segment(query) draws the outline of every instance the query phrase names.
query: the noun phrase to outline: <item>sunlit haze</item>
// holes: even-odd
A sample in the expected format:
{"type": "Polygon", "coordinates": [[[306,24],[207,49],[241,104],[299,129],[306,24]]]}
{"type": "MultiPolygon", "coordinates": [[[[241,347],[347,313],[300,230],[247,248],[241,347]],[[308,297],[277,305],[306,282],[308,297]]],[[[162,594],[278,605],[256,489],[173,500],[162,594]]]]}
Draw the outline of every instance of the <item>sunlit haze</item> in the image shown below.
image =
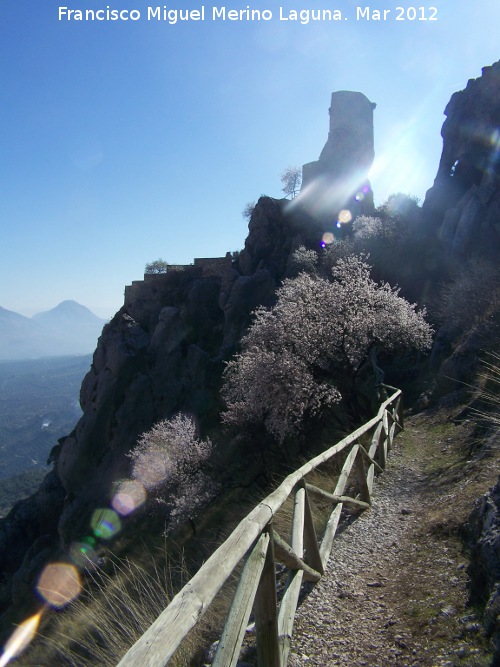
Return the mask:
{"type": "Polygon", "coordinates": [[[225,9],[258,9],[272,13],[272,20],[213,20],[212,5],[189,0],[166,6],[171,9],[205,10],[205,20],[170,22],[147,17],[148,7],[144,2],[84,0],[67,3],[67,9],[133,9],[141,13],[140,20],[97,21],[68,19],[60,4],[30,0],[3,0],[0,9],[0,134],[1,306],[27,315],[49,309],[66,299],[74,299],[105,318],[122,306],[124,286],[142,277],[145,264],[160,257],[171,263],[190,263],[194,257],[218,256],[243,247],[248,222],[240,215],[245,205],[263,194],[282,197],[280,175],[286,167],[316,160],[327,138],[330,94],[338,90],[358,90],[378,105],[374,113],[376,158],[370,175],[377,205],[396,190],[423,197],[435,178],[442,146],[440,131],[449,97],[500,57],[498,34],[500,7],[498,0],[434,0],[411,20],[410,1],[371,2],[369,11],[391,9],[385,22],[356,16],[356,5],[350,0],[327,3],[321,0],[301,6],[311,10],[341,10],[342,21],[284,20],[298,4],[260,0],[251,4],[232,1],[225,9]]]}

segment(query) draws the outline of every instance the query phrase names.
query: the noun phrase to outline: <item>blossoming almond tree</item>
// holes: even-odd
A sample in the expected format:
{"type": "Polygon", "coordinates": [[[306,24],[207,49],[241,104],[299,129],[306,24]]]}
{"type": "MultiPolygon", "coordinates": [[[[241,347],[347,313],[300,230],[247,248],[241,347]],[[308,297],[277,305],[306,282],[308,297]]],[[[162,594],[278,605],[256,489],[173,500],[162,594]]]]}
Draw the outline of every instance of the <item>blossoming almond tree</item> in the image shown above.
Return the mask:
{"type": "Polygon", "coordinates": [[[212,499],[217,489],[215,484],[204,471],[203,467],[210,458],[212,451],[212,444],[210,440],[197,439],[195,422],[189,417],[179,414],[170,419],[160,421],[140,437],[137,444],[130,454],[132,461],[132,477],[143,485],[153,498],[160,500],[169,497],[171,523],[175,525],[194,516],[198,507],[212,499]]]}
{"type": "Polygon", "coordinates": [[[332,270],[332,280],[303,273],[293,279],[286,280],[278,291],[276,304],[272,309],[257,308],[253,322],[242,342],[242,352],[227,364],[224,376],[223,397],[228,405],[223,417],[226,423],[242,426],[252,422],[261,422],[281,443],[290,432],[299,429],[306,416],[317,414],[322,408],[340,401],[355,376],[374,350],[393,351],[406,348],[424,350],[430,347],[433,331],[425,319],[425,311],[417,311],[415,306],[399,296],[398,291],[386,283],[378,284],[370,278],[370,267],[361,257],[352,256],[339,260],[332,270]]]}

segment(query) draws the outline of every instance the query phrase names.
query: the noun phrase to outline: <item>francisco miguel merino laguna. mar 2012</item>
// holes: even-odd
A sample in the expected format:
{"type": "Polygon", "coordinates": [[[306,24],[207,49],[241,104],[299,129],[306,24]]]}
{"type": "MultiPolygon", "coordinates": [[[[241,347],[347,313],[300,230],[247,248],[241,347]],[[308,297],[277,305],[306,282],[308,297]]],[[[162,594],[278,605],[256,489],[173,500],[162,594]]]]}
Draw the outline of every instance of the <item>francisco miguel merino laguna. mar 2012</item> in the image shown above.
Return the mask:
{"type": "Polygon", "coordinates": [[[339,9],[291,9],[280,7],[276,14],[268,9],[253,9],[248,5],[243,9],[229,9],[225,6],[213,6],[206,10],[203,5],[198,9],[177,9],[164,6],[148,6],[145,10],[133,9],[119,9],[108,6],[104,9],[72,9],[66,6],[58,6],[58,21],[138,21],[142,20],[163,22],[172,25],[182,22],[191,21],[195,22],[209,20],[213,21],[248,22],[270,21],[274,19],[281,21],[292,21],[307,24],[313,21],[333,22],[346,21],[350,18],[356,21],[438,21],[438,9],[432,6],[406,7],[399,6],[391,9],[373,9],[369,6],[358,6],[351,8],[352,16],[348,16],[339,9]]]}

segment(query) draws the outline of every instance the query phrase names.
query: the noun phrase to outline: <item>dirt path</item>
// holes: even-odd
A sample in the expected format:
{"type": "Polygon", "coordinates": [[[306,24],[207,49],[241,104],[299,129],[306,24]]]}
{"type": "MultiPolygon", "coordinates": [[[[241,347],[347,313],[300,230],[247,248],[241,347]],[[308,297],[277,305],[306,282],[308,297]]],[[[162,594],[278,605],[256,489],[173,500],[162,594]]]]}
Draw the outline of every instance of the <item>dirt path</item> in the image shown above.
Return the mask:
{"type": "Polygon", "coordinates": [[[496,461],[470,461],[470,442],[467,424],[456,426],[441,413],[433,419],[427,415],[412,418],[398,437],[386,471],[376,480],[372,509],[362,515],[336,538],[326,575],[298,608],[289,665],[296,667],[303,665],[323,667],[393,666],[402,667],[486,667],[489,663],[489,647],[476,616],[467,605],[467,554],[463,548],[461,530],[476,497],[487,490],[498,474],[496,461]]]}

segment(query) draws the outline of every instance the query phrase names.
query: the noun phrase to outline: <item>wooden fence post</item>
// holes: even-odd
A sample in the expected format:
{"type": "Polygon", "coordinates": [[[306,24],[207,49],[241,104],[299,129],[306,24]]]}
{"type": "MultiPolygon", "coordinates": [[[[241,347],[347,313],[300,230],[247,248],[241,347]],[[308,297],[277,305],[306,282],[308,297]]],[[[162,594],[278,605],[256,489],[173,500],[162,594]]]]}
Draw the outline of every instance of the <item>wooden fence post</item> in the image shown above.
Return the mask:
{"type": "Polygon", "coordinates": [[[395,408],[394,409],[396,420],[398,425],[397,433],[404,430],[404,420],[403,407],[402,394],[397,399],[395,408]]]}
{"type": "Polygon", "coordinates": [[[304,545],[306,553],[306,562],[315,570],[319,572],[323,575],[324,571],[318,544],[318,540],[314,526],[313,518],[308,496],[306,483],[303,479],[300,483],[300,485],[305,491],[305,501],[304,532],[304,545]]]}
{"type": "Polygon", "coordinates": [[[267,549],[265,561],[255,599],[255,609],[256,637],[258,661],[259,667],[281,667],[278,632],[276,581],[272,524],[268,524],[267,529],[271,541],[267,549]]]}
{"type": "Polygon", "coordinates": [[[213,662],[211,667],[235,667],[238,661],[241,646],[263,570],[267,553],[270,547],[270,535],[266,532],[261,535],[246,561],[240,579],[213,662]]]}
{"type": "MultiPolygon", "coordinates": [[[[281,664],[285,667],[288,660],[288,656],[291,646],[291,639],[295,615],[296,610],[304,573],[301,569],[289,573],[284,595],[282,599],[278,620],[278,628],[281,658],[281,664]]],[[[306,492],[304,487],[298,487],[295,492],[293,522],[292,529],[292,549],[301,559],[303,556],[305,506],[306,492]]]]}
{"type": "MultiPolygon", "coordinates": [[[[372,437],[370,447],[368,451],[369,456],[373,462],[368,467],[366,479],[370,495],[372,491],[375,472],[375,461],[376,457],[379,458],[378,453],[380,442],[381,433],[383,429],[381,421],[376,427],[372,437]]],[[[383,470],[383,468],[378,461],[377,465],[383,470]]]]}
{"type": "Polygon", "coordinates": [[[395,421],[392,412],[386,409],[387,421],[387,451],[389,452],[392,448],[392,446],[395,434],[395,421]]]}
{"type": "MultiPolygon", "coordinates": [[[[341,511],[344,503],[339,503],[335,508],[332,513],[327,524],[320,548],[320,556],[325,570],[330,555],[334,539],[340,518],[341,511]]],[[[359,450],[359,445],[355,444],[351,450],[345,461],[335,488],[333,495],[342,495],[348,480],[349,475],[359,450]]]]}
{"type": "Polygon", "coordinates": [[[378,451],[378,460],[381,466],[381,467],[385,469],[387,462],[387,453],[388,449],[387,444],[389,431],[388,424],[387,411],[384,411],[382,422],[382,428],[380,434],[379,446],[378,451]]]}
{"type": "Polygon", "coordinates": [[[367,482],[367,473],[365,469],[364,457],[362,449],[360,448],[356,457],[356,465],[357,479],[360,490],[361,499],[365,502],[371,504],[371,494],[370,489],[367,482]]]}

